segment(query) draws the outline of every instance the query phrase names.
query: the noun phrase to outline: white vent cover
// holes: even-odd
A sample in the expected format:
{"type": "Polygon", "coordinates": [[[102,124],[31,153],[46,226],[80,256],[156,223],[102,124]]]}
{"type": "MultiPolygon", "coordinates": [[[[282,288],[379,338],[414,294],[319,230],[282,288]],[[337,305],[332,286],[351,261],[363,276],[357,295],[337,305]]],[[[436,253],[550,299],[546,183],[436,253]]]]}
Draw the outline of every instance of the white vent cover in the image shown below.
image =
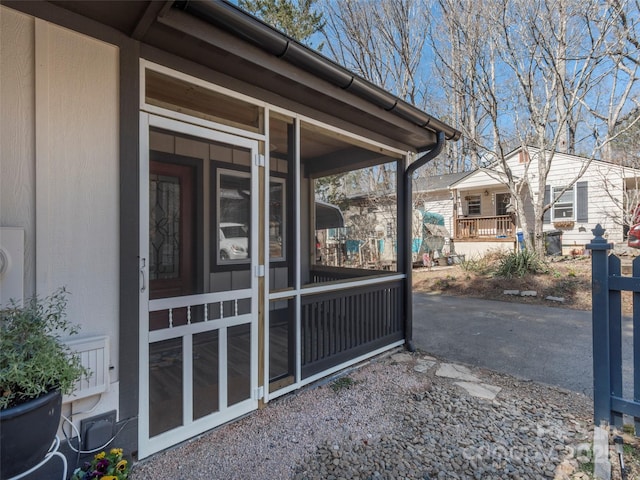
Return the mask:
{"type": "Polygon", "coordinates": [[[72,394],[64,396],[63,403],[69,402],[105,392],[108,390],[110,381],[109,372],[109,336],[96,336],[69,340],[65,342],[71,350],[77,352],[80,356],[82,365],[90,371],[90,375],[82,378],[76,383],[75,390],[72,394]]]}

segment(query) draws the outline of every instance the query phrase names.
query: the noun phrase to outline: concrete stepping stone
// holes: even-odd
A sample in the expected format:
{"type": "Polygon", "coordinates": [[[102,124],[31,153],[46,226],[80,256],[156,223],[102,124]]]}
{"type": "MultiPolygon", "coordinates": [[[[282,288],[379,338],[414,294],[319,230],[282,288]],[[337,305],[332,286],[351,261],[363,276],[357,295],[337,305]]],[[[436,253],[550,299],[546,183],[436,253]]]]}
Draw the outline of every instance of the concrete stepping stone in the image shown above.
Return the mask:
{"type": "Polygon", "coordinates": [[[489,400],[494,400],[496,396],[501,390],[501,388],[496,386],[482,383],[478,383],[468,382],[460,381],[462,382],[454,382],[455,385],[459,386],[464,389],[472,396],[489,400]]]}
{"type": "Polygon", "coordinates": [[[480,382],[480,379],[471,373],[471,372],[466,366],[449,363],[442,363],[436,373],[437,376],[459,380],[469,382],[480,382]]]}
{"type": "Polygon", "coordinates": [[[413,358],[411,354],[407,353],[398,353],[391,355],[392,362],[393,361],[394,361],[398,363],[405,363],[410,362],[413,358]]]}
{"type": "Polygon", "coordinates": [[[437,362],[435,360],[419,359],[418,358],[416,366],[415,365],[413,370],[419,373],[424,373],[428,372],[431,368],[435,366],[437,362]]]}

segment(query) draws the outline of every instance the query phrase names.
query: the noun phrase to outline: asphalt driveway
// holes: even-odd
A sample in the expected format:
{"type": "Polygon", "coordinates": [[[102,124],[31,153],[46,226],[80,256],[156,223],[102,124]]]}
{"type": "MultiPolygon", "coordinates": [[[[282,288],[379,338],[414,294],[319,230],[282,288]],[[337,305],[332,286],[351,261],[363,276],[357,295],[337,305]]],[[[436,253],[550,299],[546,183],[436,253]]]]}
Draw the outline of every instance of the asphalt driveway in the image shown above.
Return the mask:
{"type": "MultiPolygon", "coordinates": [[[[558,386],[593,396],[591,312],[552,307],[420,293],[413,293],[413,335],[416,348],[448,360],[486,368],[518,377],[558,386]]],[[[630,319],[624,319],[623,353],[625,396],[630,392],[632,355],[631,348],[630,319]]]]}

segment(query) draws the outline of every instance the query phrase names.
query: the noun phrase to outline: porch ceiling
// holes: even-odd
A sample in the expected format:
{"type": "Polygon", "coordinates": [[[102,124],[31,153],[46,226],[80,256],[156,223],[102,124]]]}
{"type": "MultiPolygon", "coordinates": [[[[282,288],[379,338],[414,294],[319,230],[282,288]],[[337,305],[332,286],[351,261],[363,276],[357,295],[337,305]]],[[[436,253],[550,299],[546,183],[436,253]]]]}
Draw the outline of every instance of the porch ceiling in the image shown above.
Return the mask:
{"type": "MultiPolygon", "coordinates": [[[[429,148],[436,143],[436,130],[442,129],[449,138],[457,139],[459,132],[425,113],[357,77],[351,77],[350,85],[338,85],[311,71],[328,71],[327,75],[353,75],[345,69],[247,15],[226,3],[217,3],[240,20],[235,24],[212,17],[206,21],[174,8],[174,1],[114,1],[106,2],[63,0],[51,0],[52,4],[115,29],[147,45],[203,65],[221,74],[215,80],[219,83],[227,82],[242,91],[243,86],[238,84],[237,79],[254,88],[246,93],[255,96],[257,88],[266,101],[287,108],[302,106],[310,110],[301,112],[352,130],[361,134],[374,132],[379,140],[386,141],[393,147],[411,150],[429,148]],[[295,53],[291,59],[285,60],[268,51],[268,45],[259,46],[248,38],[242,39],[242,30],[249,22],[251,27],[279,41],[286,40],[295,53]]],[[[209,8],[215,2],[190,2],[200,8],[209,8]]],[[[198,73],[206,78],[207,70],[198,73]]],[[[23,3],[7,1],[8,5],[23,3]]]]}

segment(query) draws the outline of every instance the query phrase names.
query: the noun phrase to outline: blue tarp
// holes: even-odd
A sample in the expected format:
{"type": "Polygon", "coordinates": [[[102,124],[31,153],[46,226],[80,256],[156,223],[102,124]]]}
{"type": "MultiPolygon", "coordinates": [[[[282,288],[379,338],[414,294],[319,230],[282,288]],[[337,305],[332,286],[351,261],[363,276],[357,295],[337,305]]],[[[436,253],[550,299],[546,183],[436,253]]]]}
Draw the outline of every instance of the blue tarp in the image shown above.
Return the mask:
{"type": "Polygon", "coordinates": [[[360,240],[348,240],[350,239],[346,240],[346,249],[347,253],[357,253],[359,252],[359,248],[362,243],[360,240]]]}

